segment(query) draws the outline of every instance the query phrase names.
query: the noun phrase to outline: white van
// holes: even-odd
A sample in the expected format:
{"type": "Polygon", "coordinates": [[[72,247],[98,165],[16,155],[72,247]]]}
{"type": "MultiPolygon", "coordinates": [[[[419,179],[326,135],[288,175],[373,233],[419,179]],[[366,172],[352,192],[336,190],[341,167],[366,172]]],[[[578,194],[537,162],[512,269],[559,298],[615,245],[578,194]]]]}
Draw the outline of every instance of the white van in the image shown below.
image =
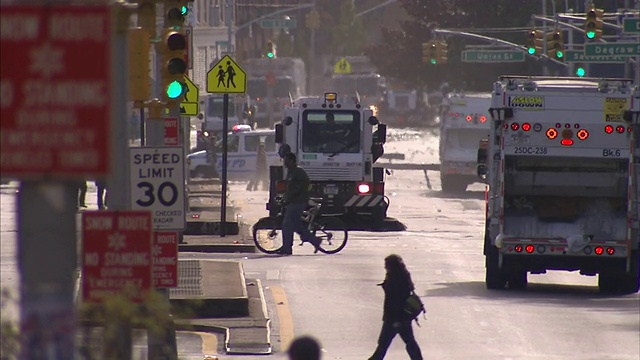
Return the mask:
{"type": "MultiPolygon", "coordinates": [[[[253,130],[233,133],[228,133],[228,144],[227,179],[231,181],[248,181],[252,179],[256,172],[256,164],[257,150],[260,143],[265,144],[265,148],[267,155],[267,162],[268,166],[279,164],[280,158],[277,152],[275,140],[275,130],[253,130]]],[[[187,160],[189,164],[189,169],[191,177],[210,177],[213,175],[212,164],[207,161],[207,157],[206,150],[201,150],[188,155],[187,160]]],[[[216,144],[217,166],[218,175],[222,170],[222,141],[220,138],[216,144]]]]}

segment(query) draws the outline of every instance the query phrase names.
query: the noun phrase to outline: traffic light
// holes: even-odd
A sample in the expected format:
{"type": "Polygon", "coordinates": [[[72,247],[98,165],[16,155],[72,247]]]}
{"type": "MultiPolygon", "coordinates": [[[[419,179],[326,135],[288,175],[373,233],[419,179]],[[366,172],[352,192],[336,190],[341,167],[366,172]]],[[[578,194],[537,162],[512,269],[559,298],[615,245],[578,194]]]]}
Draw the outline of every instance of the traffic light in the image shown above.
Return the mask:
{"type": "Polygon", "coordinates": [[[438,62],[438,46],[437,42],[434,41],[430,41],[426,43],[422,43],[423,63],[427,64],[436,65],[438,62]]]}
{"type": "Polygon", "coordinates": [[[563,61],[565,52],[563,39],[562,32],[557,29],[547,37],[547,56],[550,58],[555,59],[559,61],[563,61]]]}
{"type": "Polygon", "coordinates": [[[127,39],[128,53],[128,78],[129,99],[133,101],[144,102],[150,98],[150,83],[149,79],[150,71],[149,55],[150,47],[150,42],[148,30],[141,28],[128,29],[127,39]]]}
{"type": "Polygon", "coordinates": [[[171,101],[181,98],[185,93],[187,88],[184,80],[187,70],[187,63],[185,58],[187,42],[186,36],[183,30],[164,29],[162,35],[159,52],[162,60],[162,83],[163,95],[166,101],[171,101]]]}
{"type": "Polygon", "coordinates": [[[604,11],[603,9],[596,9],[594,5],[590,4],[586,13],[584,28],[585,32],[584,33],[586,40],[597,40],[602,36],[602,32],[604,11]]]}
{"type": "Polygon", "coordinates": [[[442,41],[438,43],[436,47],[437,51],[437,64],[446,64],[448,60],[448,45],[446,42],[442,41]]]}
{"type": "Polygon", "coordinates": [[[545,40],[545,35],[544,31],[532,29],[527,32],[526,47],[527,54],[532,55],[541,55],[543,52],[543,48],[545,40]]]}
{"type": "Polygon", "coordinates": [[[315,29],[319,28],[320,24],[320,15],[318,11],[314,10],[306,14],[306,18],[305,23],[306,21],[306,27],[310,29],[315,29]]]}
{"type": "Polygon", "coordinates": [[[184,23],[188,14],[189,9],[186,0],[165,0],[164,5],[164,10],[165,14],[164,19],[164,28],[182,29],[184,27],[184,23]]]}
{"type": "Polygon", "coordinates": [[[575,69],[575,75],[579,77],[583,77],[586,75],[586,71],[585,67],[581,65],[577,65],[575,69]]]}
{"type": "Polygon", "coordinates": [[[276,58],[276,48],[275,44],[271,41],[269,41],[268,43],[267,41],[266,57],[270,59],[275,58],[276,58]]]}

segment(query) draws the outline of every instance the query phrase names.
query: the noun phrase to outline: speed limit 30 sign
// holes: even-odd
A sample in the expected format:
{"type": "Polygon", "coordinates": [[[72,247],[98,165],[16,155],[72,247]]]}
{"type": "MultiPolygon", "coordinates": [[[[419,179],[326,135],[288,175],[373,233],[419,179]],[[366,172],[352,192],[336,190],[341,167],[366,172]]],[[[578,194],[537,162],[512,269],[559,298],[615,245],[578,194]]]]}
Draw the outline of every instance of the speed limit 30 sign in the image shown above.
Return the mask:
{"type": "Polygon", "coordinates": [[[151,211],[153,220],[153,229],[158,230],[174,230],[183,231],[185,227],[185,217],[184,184],[185,180],[184,169],[184,156],[182,147],[131,147],[130,152],[131,180],[131,209],[138,209],[151,211]]]}

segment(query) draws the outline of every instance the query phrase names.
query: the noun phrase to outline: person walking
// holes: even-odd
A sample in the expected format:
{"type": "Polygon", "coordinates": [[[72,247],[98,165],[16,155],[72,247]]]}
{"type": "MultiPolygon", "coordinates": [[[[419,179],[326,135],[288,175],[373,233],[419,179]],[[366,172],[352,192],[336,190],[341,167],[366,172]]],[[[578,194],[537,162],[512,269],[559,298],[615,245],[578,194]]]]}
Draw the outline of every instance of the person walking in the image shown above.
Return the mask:
{"type": "Polygon", "coordinates": [[[287,354],[289,360],[321,360],[321,348],[318,340],[313,337],[309,336],[302,336],[293,340],[288,349],[287,354]]]}
{"type": "Polygon", "coordinates": [[[256,171],[253,179],[249,183],[247,187],[247,191],[254,191],[258,189],[259,182],[262,184],[262,190],[264,191],[268,189],[267,172],[267,156],[264,143],[260,143],[257,150],[256,157],[256,171]]]}
{"type": "Polygon", "coordinates": [[[98,179],[94,181],[97,189],[97,205],[100,210],[102,210],[106,208],[107,204],[107,183],[105,179],[98,179]]]}
{"type": "Polygon", "coordinates": [[[394,337],[398,334],[406,344],[406,348],[411,360],[423,360],[420,348],[414,337],[412,326],[412,320],[404,311],[404,303],[414,289],[414,284],[403,260],[399,255],[391,254],[384,259],[385,263],[386,275],[384,281],[377,285],[382,286],[385,295],[383,309],[383,324],[378,341],[377,348],[369,360],[380,360],[384,359],[386,353],[394,337]]]}
{"type": "Polygon", "coordinates": [[[321,240],[309,231],[309,230],[302,222],[301,217],[309,202],[309,194],[310,180],[305,170],[297,166],[297,157],[293,152],[287,152],[284,157],[284,164],[287,170],[286,184],[286,188],[283,200],[283,206],[285,206],[284,218],[282,228],[283,246],[279,252],[282,255],[292,255],[293,238],[294,232],[298,233],[303,241],[307,241],[314,245],[316,253],[321,240]]]}

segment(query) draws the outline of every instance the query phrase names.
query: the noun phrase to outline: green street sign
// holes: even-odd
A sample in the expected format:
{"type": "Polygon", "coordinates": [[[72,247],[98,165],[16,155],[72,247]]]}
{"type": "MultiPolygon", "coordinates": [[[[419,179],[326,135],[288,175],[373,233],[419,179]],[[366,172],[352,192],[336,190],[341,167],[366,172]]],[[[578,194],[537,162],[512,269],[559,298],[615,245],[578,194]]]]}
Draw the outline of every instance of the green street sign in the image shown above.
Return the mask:
{"type": "Polygon", "coordinates": [[[297,25],[297,21],[294,19],[262,19],[264,20],[260,20],[260,27],[265,29],[270,28],[295,28],[297,25]]]}
{"type": "Polygon", "coordinates": [[[584,54],[588,56],[600,56],[604,55],[609,56],[616,56],[631,57],[640,55],[640,43],[587,43],[585,45],[584,54]]]}
{"type": "Polygon", "coordinates": [[[640,33],[640,19],[638,18],[627,18],[623,19],[623,33],[640,33]]]}
{"type": "Polygon", "coordinates": [[[571,50],[566,50],[565,53],[565,57],[564,61],[567,62],[595,63],[626,63],[626,57],[616,56],[603,55],[593,56],[589,56],[585,55],[583,51],[571,50]]]}
{"type": "Polygon", "coordinates": [[[521,51],[503,50],[463,50],[462,53],[462,62],[491,63],[514,62],[523,62],[525,59],[525,53],[521,51]]]}

